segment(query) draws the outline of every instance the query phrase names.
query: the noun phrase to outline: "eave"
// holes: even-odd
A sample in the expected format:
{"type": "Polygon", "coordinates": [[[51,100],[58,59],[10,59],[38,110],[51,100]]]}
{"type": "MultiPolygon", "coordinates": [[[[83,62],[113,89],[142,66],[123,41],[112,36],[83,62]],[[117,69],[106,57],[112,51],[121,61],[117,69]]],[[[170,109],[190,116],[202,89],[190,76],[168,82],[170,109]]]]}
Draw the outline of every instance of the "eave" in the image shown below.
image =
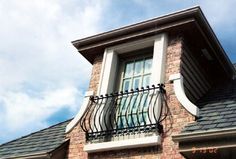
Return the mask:
{"type": "Polygon", "coordinates": [[[173,140],[177,142],[189,142],[202,140],[206,140],[218,138],[223,137],[232,136],[236,137],[236,128],[234,127],[235,128],[221,129],[217,130],[201,131],[193,133],[183,133],[176,135],[172,136],[173,140]]]}
{"type": "Polygon", "coordinates": [[[235,127],[233,128],[222,129],[216,130],[202,131],[191,133],[184,133],[172,136],[173,141],[178,142],[179,146],[179,152],[188,159],[190,158],[193,159],[204,158],[208,159],[215,158],[227,158],[231,159],[235,155],[236,145],[236,129],[235,127]]]}
{"type": "Polygon", "coordinates": [[[171,33],[177,31],[182,31],[187,27],[193,26],[202,37],[205,42],[212,50],[218,61],[226,73],[230,78],[236,73],[233,66],[225,52],[216,36],[213,31],[200,8],[201,7],[196,7],[190,8],[173,13],[138,23],[110,31],[99,34],[78,40],[72,41],[72,43],[83,56],[92,64],[96,55],[103,54],[105,48],[130,41],[143,38],[157,34],[163,32],[171,33]]]}

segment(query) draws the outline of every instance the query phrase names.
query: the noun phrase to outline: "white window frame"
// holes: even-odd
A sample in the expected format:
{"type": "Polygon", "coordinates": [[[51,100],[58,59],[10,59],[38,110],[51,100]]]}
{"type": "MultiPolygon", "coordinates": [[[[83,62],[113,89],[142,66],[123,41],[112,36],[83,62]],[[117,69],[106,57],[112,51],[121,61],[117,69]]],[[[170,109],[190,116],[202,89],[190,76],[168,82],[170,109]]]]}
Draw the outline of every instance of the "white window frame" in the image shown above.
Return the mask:
{"type": "Polygon", "coordinates": [[[163,83],[164,83],[165,77],[164,71],[165,69],[166,56],[167,42],[168,38],[166,34],[162,33],[151,37],[123,44],[117,45],[112,47],[106,48],[104,52],[102,66],[97,95],[103,95],[107,93],[112,93],[114,90],[116,84],[116,80],[118,67],[118,62],[119,60],[118,55],[128,53],[132,51],[139,50],[148,47],[154,47],[153,51],[153,55],[152,72],[150,83],[156,84],[163,83]]]}
{"type": "MultiPolygon", "coordinates": [[[[155,84],[164,83],[165,79],[165,70],[166,56],[168,41],[168,37],[166,33],[162,33],[157,35],[142,39],[110,47],[106,48],[104,52],[102,65],[100,79],[98,88],[97,95],[103,95],[108,93],[112,93],[115,89],[117,84],[118,84],[116,79],[118,76],[119,54],[123,54],[138,50],[149,47],[153,47],[153,57],[150,84],[155,84]]],[[[111,150],[118,149],[122,148],[122,145],[127,141],[112,141],[104,143],[89,143],[84,146],[84,150],[88,152],[98,152],[102,150],[111,150]],[[98,148],[98,144],[99,146],[101,148],[98,148]]],[[[132,140],[137,140],[137,142],[132,142],[126,146],[123,146],[127,148],[139,147],[144,145],[147,146],[151,146],[161,144],[161,140],[159,140],[160,136],[155,134],[154,138],[158,138],[158,140],[150,140],[150,136],[142,138],[137,138],[132,140]]],[[[157,107],[160,108],[160,99],[159,97],[158,102],[159,106],[157,107]]],[[[157,112],[161,112],[158,109],[157,112]]]]}

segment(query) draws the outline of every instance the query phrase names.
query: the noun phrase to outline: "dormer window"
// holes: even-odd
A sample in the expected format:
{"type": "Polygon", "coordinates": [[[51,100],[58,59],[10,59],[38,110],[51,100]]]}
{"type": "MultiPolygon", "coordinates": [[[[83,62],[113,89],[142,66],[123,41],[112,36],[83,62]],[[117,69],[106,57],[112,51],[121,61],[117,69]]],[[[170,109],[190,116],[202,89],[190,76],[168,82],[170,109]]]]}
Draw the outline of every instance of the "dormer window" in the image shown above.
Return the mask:
{"type": "MultiPolygon", "coordinates": [[[[149,84],[156,84],[164,82],[164,73],[163,73],[165,66],[165,61],[166,57],[165,56],[167,45],[167,34],[160,34],[158,35],[143,39],[106,48],[104,53],[102,67],[100,80],[97,95],[102,95],[120,90],[120,84],[117,80],[117,78],[121,77],[122,73],[124,73],[125,65],[124,60],[127,64],[127,69],[129,69],[126,74],[133,73],[132,82],[127,79],[127,83],[123,84],[130,88],[134,87],[129,84],[130,81],[133,84],[139,84],[137,77],[135,72],[144,70],[145,65],[144,64],[146,57],[153,60],[145,62],[151,62],[152,66],[149,68],[148,72],[142,72],[142,78],[148,78],[146,79],[141,79],[140,83],[141,82],[147,82],[149,79],[149,84]],[[140,70],[136,69],[135,71],[135,61],[139,61],[137,60],[141,60],[140,70]],[[123,66],[123,72],[118,70],[123,66]],[[149,74],[149,77],[143,77],[149,74]],[[128,63],[131,62],[129,66],[128,63]],[[142,55],[143,57],[144,59],[142,59],[142,55]],[[133,65],[131,63],[134,62],[133,65]],[[140,52],[141,49],[141,54],[140,52]],[[133,62],[132,60],[133,57],[133,62]]],[[[136,64],[138,68],[139,63],[136,63],[136,64]]],[[[124,75],[123,79],[125,80],[126,78],[124,75]]]]}
{"type": "Polygon", "coordinates": [[[92,98],[90,104],[82,117],[80,122],[82,129],[86,132],[88,144],[85,146],[85,150],[89,152],[93,152],[112,149],[122,148],[123,142],[130,142],[128,145],[136,147],[143,145],[154,145],[160,142],[159,135],[162,129],[159,124],[160,118],[160,111],[163,105],[161,101],[163,93],[163,88],[160,84],[164,82],[164,77],[165,57],[167,45],[167,34],[160,34],[158,35],[106,48],[104,53],[100,79],[97,96],[92,98]]]}

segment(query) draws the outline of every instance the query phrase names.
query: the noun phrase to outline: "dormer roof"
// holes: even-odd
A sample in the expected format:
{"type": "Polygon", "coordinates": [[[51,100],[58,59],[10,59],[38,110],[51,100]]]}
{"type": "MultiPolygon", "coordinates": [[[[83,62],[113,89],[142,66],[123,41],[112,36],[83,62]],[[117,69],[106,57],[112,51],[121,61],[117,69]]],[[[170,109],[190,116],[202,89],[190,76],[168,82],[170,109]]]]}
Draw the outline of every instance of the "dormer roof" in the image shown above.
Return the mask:
{"type": "Polygon", "coordinates": [[[194,7],[183,10],[173,13],[165,15],[145,21],[127,26],[92,36],[77,40],[71,42],[83,56],[92,64],[96,55],[103,54],[105,48],[119,44],[135,40],[144,38],[150,36],[155,35],[162,32],[167,32],[169,35],[178,34],[185,36],[189,40],[198,45],[199,47],[208,49],[212,57],[214,57],[221,66],[231,78],[235,71],[233,66],[225,52],[216,36],[199,6],[194,7]]]}

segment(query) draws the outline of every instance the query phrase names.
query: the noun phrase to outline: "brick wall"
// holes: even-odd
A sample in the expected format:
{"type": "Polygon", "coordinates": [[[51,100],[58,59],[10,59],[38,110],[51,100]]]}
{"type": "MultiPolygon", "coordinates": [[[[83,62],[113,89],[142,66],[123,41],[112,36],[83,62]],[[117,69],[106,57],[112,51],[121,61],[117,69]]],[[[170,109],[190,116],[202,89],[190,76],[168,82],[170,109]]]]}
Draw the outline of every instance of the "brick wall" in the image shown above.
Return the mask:
{"type": "Polygon", "coordinates": [[[164,127],[163,139],[160,154],[161,152],[161,159],[183,159],[184,157],[179,153],[178,152],[178,144],[174,143],[172,140],[171,136],[174,135],[179,134],[185,125],[193,121],[194,121],[194,117],[187,112],[181,105],[177,99],[174,93],[173,84],[169,83],[169,77],[171,74],[175,74],[180,72],[181,58],[183,51],[182,47],[183,41],[181,37],[170,40],[169,45],[167,49],[166,70],[166,75],[165,79],[166,79],[165,85],[166,85],[165,89],[166,89],[167,102],[170,112],[170,113],[166,119],[162,123],[164,127]]]}
{"type": "Polygon", "coordinates": [[[95,95],[96,93],[98,88],[100,77],[101,70],[102,66],[103,55],[99,55],[99,56],[95,58],[93,65],[91,76],[89,87],[89,91],[94,91],[95,95]]]}
{"type": "MultiPolygon", "coordinates": [[[[152,159],[156,158],[167,159],[182,159],[183,157],[178,152],[178,144],[173,142],[171,136],[179,133],[186,124],[194,120],[194,117],[189,114],[180,104],[175,96],[173,89],[173,84],[168,83],[169,75],[180,72],[180,67],[182,51],[182,38],[171,38],[167,49],[166,72],[166,91],[167,101],[170,111],[170,113],[167,118],[163,121],[164,131],[162,138],[162,145],[158,146],[143,148],[127,149],[125,150],[96,153],[87,154],[86,152],[83,152],[83,146],[85,142],[85,136],[78,124],[66,137],[70,138],[70,143],[68,153],[68,158],[71,159],[93,159],[91,158],[98,159],[121,159],[125,158],[132,159],[152,159]]],[[[100,56],[95,59],[93,67],[89,90],[97,91],[99,81],[102,62],[102,56],[100,56]]]]}
{"type": "Polygon", "coordinates": [[[77,125],[78,126],[74,127],[72,131],[67,134],[67,138],[70,139],[69,146],[67,154],[67,158],[70,159],[87,159],[87,153],[83,151],[83,146],[85,143],[85,134],[79,126],[77,125]]]}

